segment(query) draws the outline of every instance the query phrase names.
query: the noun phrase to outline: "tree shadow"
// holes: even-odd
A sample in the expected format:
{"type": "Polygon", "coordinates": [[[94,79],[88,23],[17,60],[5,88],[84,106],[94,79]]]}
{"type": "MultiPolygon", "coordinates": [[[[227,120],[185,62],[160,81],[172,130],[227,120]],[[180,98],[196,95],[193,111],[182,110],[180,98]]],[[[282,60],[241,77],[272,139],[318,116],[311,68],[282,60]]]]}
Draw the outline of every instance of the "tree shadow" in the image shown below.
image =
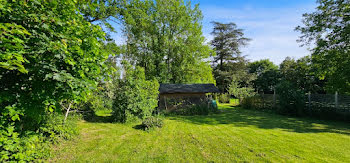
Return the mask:
{"type": "Polygon", "coordinates": [[[255,110],[248,110],[237,107],[224,107],[226,108],[220,109],[220,113],[216,114],[212,114],[207,116],[174,116],[168,117],[173,120],[183,121],[191,123],[200,125],[204,124],[208,125],[231,124],[240,127],[255,126],[259,128],[268,129],[277,129],[277,128],[292,132],[305,133],[318,133],[322,132],[335,133],[350,135],[350,124],[345,122],[338,122],[325,120],[321,120],[310,118],[289,117],[255,110]]]}
{"type": "Polygon", "coordinates": [[[110,116],[103,116],[94,114],[94,115],[87,116],[85,117],[84,115],[83,119],[88,122],[97,123],[112,123],[113,121],[112,122],[112,117],[110,116]]]}

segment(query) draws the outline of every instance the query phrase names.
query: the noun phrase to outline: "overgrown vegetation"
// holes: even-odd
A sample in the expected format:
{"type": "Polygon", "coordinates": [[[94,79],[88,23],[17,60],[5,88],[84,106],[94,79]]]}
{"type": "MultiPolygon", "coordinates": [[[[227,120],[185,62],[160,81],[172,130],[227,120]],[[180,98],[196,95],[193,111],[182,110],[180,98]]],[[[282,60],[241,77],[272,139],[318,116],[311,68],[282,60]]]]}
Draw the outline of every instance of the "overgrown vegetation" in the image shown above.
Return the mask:
{"type": "Polygon", "coordinates": [[[305,103],[305,93],[298,89],[291,83],[287,81],[282,82],[276,86],[276,93],[278,94],[279,106],[277,111],[282,114],[288,115],[301,116],[303,115],[303,111],[305,103]]]}
{"type": "Polygon", "coordinates": [[[133,68],[130,64],[125,61],[123,64],[125,73],[123,77],[119,82],[119,86],[115,92],[115,100],[113,104],[113,113],[112,113],[114,121],[125,122],[129,122],[134,121],[138,119],[142,120],[152,115],[152,114],[158,103],[158,95],[159,83],[155,80],[146,80],[145,75],[143,68],[139,67],[133,68]]]}

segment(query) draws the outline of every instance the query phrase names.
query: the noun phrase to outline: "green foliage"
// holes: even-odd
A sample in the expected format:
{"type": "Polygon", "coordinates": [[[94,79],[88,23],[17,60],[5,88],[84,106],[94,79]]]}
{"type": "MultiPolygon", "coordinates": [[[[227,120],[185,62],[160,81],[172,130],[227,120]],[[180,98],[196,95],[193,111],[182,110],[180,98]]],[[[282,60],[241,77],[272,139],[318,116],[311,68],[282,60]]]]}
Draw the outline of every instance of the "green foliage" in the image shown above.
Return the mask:
{"type": "Polygon", "coordinates": [[[214,38],[211,42],[211,44],[215,49],[217,55],[214,59],[214,71],[213,73],[218,87],[221,92],[227,92],[229,86],[232,81],[232,77],[240,74],[242,81],[247,77],[251,76],[250,74],[246,73],[247,69],[247,65],[248,61],[241,54],[240,48],[248,43],[250,39],[244,37],[243,29],[239,29],[235,23],[231,23],[225,24],[217,22],[213,22],[214,28],[212,34],[214,38]],[[245,75],[243,78],[243,73],[245,75]]]}
{"type": "Polygon", "coordinates": [[[214,26],[214,28],[212,34],[215,38],[211,41],[211,45],[215,48],[217,56],[214,58],[214,62],[219,64],[219,68],[222,72],[223,70],[223,63],[231,60],[235,60],[240,57],[241,52],[240,50],[241,46],[245,46],[250,40],[249,38],[245,38],[244,36],[243,29],[239,29],[236,24],[232,22],[227,24],[222,23],[218,22],[212,22],[214,26]]]}
{"type": "Polygon", "coordinates": [[[39,130],[42,134],[50,139],[50,141],[56,141],[60,139],[70,139],[74,136],[78,134],[78,131],[76,126],[76,122],[79,118],[79,116],[78,115],[72,116],[66,121],[64,121],[64,115],[55,113],[53,113],[45,117],[45,121],[44,122],[41,126],[39,130]]]}
{"type": "Polygon", "coordinates": [[[302,34],[299,41],[303,42],[307,45],[311,43],[315,43],[315,45],[312,49],[312,62],[316,67],[318,77],[327,80],[327,90],[330,92],[340,91],[338,92],[350,94],[350,54],[349,49],[350,39],[349,35],[350,31],[350,23],[349,13],[350,3],[346,0],[318,0],[319,5],[313,13],[308,13],[303,15],[304,19],[303,20],[304,26],[299,26],[295,29],[302,34]]]}
{"type": "Polygon", "coordinates": [[[240,103],[240,107],[241,106],[245,109],[258,109],[261,107],[257,105],[262,103],[262,99],[261,97],[256,95],[257,96],[252,96],[244,98],[240,103]]]}
{"type": "Polygon", "coordinates": [[[146,80],[145,75],[144,69],[138,66],[134,68],[128,63],[124,61],[123,63],[124,67],[124,77],[120,80],[119,85],[115,92],[115,100],[113,104],[113,113],[112,113],[114,121],[124,122],[128,122],[133,121],[139,119],[144,119],[152,115],[152,113],[157,106],[158,102],[158,93],[159,85],[156,80],[146,80]]]}
{"type": "Polygon", "coordinates": [[[278,94],[279,106],[277,111],[282,114],[289,115],[296,115],[300,116],[303,115],[303,112],[305,101],[304,102],[305,97],[305,93],[299,89],[294,85],[291,83],[287,81],[283,81],[277,85],[276,88],[276,93],[278,94]]]}
{"type": "MultiPolygon", "coordinates": [[[[1,23],[11,23],[16,24],[30,33],[23,39],[21,44],[26,47],[22,54],[27,62],[23,62],[24,67],[28,73],[24,74],[19,74],[15,70],[0,68],[1,94],[0,108],[1,107],[17,104],[17,108],[24,111],[24,117],[22,122],[31,122],[29,123],[23,123],[25,129],[36,130],[44,119],[46,112],[58,111],[60,109],[59,102],[63,100],[74,101],[83,101],[85,97],[92,89],[96,87],[97,81],[102,80],[106,70],[104,63],[108,56],[101,48],[103,44],[102,41],[105,35],[101,28],[86,21],[82,15],[76,14],[78,10],[75,2],[67,0],[60,1],[5,1],[1,8],[1,23]]],[[[7,49],[1,48],[2,53],[7,49]]],[[[4,31],[8,33],[12,31],[4,31]]]]}
{"type": "Polygon", "coordinates": [[[280,74],[278,70],[278,66],[274,65],[270,60],[266,59],[265,60],[261,60],[253,62],[248,64],[249,73],[253,73],[256,74],[257,78],[254,80],[253,81],[253,85],[256,90],[256,91],[266,93],[273,93],[274,89],[276,85],[280,80],[280,74]]]}
{"type": "Polygon", "coordinates": [[[194,115],[208,115],[210,113],[216,113],[218,110],[217,106],[210,103],[208,104],[194,104],[190,106],[185,106],[187,107],[180,108],[174,111],[174,114],[177,115],[193,116],[194,115]]]}
{"type": "Polygon", "coordinates": [[[48,153],[42,151],[47,142],[61,138],[69,138],[75,131],[74,127],[68,120],[63,124],[61,101],[68,101],[76,103],[84,101],[89,93],[96,88],[98,82],[107,78],[110,71],[105,64],[109,52],[103,50],[105,34],[100,27],[85,20],[78,9],[76,1],[68,0],[37,0],[35,1],[0,1],[0,36],[1,40],[0,51],[0,115],[1,124],[0,128],[1,136],[0,150],[3,154],[0,161],[25,161],[29,162],[42,157],[48,153]]]}
{"type": "Polygon", "coordinates": [[[220,94],[219,93],[218,98],[219,103],[229,103],[230,101],[230,94],[226,93],[222,93],[224,94],[220,94]]]}
{"type": "Polygon", "coordinates": [[[48,155],[47,149],[47,145],[44,144],[44,138],[40,135],[33,132],[27,132],[20,134],[16,126],[16,122],[20,121],[20,117],[22,117],[23,113],[19,111],[17,111],[15,106],[8,106],[4,108],[0,108],[1,113],[0,116],[0,162],[15,161],[31,161],[35,159],[41,158],[48,155]]]}
{"type": "Polygon", "coordinates": [[[236,77],[233,77],[233,79],[230,85],[228,90],[229,94],[234,96],[240,100],[241,101],[245,98],[253,96],[256,94],[254,88],[250,85],[245,85],[240,84],[236,77]]]}
{"type": "Polygon", "coordinates": [[[155,78],[162,83],[215,83],[209,62],[202,61],[211,56],[213,52],[208,45],[205,45],[205,39],[202,33],[202,24],[201,26],[202,15],[198,5],[192,6],[190,1],[185,2],[182,0],[147,0],[143,1],[139,0],[131,0],[126,5],[125,9],[122,13],[122,20],[124,27],[124,32],[127,37],[127,44],[125,48],[125,57],[133,62],[132,63],[145,69],[146,79],[151,79],[155,78]]]}
{"type": "Polygon", "coordinates": [[[145,131],[155,128],[162,128],[164,123],[163,124],[163,119],[161,117],[157,116],[152,116],[145,118],[142,122],[142,123],[140,127],[142,127],[142,129],[147,130],[145,131]]]}
{"type": "MultiPolygon", "coordinates": [[[[5,23],[1,22],[0,25],[0,41],[1,39],[0,49],[2,49],[2,52],[0,58],[0,67],[5,69],[12,70],[17,70],[21,72],[22,73],[26,73],[28,72],[24,67],[22,63],[28,61],[22,56],[25,52],[24,47],[24,43],[26,36],[31,34],[22,26],[14,23],[5,23]]],[[[6,2],[4,6],[0,6],[1,13],[2,13],[4,8],[8,7],[6,2]]]]}
{"type": "Polygon", "coordinates": [[[324,93],[325,91],[324,85],[325,81],[326,80],[320,80],[316,75],[317,69],[314,65],[310,57],[306,56],[297,60],[292,59],[288,57],[280,64],[280,71],[282,79],[282,80],[286,80],[290,82],[296,86],[298,90],[299,89],[305,92],[313,92],[324,93]]]}
{"type": "Polygon", "coordinates": [[[18,133],[13,131],[13,129],[9,128],[6,130],[0,130],[0,156],[1,154],[0,161],[3,162],[8,162],[12,161],[17,162],[31,162],[31,161],[40,159],[49,156],[49,146],[46,142],[46,138],[35,133],[29,132],[20,136],[19,135],[18,133]]]}

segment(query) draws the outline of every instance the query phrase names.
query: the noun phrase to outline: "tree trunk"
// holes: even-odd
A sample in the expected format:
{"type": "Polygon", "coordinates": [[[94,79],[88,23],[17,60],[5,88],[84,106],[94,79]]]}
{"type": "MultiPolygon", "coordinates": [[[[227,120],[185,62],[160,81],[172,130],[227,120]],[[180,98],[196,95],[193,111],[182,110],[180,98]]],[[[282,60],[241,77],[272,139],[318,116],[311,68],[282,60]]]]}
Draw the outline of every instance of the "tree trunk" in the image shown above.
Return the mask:
{"type": "Polygon", "coordinates": [[[70,103],[69,104],[68,108],[66,108],[67,111],[66,112],[64,121],[65,123],[68,116],[72,102],[70,103]]]}

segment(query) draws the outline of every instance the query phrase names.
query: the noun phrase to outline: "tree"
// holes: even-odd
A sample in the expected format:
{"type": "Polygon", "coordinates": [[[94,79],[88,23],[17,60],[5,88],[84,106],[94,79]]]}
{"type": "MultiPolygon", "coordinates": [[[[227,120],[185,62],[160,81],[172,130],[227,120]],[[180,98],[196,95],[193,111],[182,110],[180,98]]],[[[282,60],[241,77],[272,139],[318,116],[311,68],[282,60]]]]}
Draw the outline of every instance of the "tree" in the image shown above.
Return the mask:
{"type": "Polygon", "coordinates": [[[279,82],[280,78],[278,67],[269,60],[267,59],[263,59],[265,60],[256,61],[251,63],[250,62],[248,66],[249,70],[249,73],[253,73],[257,75],[257,79],[253,81],[254,88],[259,92],[268,93],[273,93],[275,87],[278,82],[279,82]]]}
{"type": "Polygon", "coordinates": [[[94,25],[85,20],[83,16],[77,13],[79,11],[75,2],[67,0],[60,1],[3,1],[0,8],[1,12],[1,27],[6,26],[9,28],[2,28],[4,31],[1,39],[15,42],[11,43],[1,44],[1,54],[5,54],[8,56],[1,59],[1,63],[6,63],[0,70],[0,86],[1,92],[0,109],[9,106],[16,106],[17,109],[25,112],[21,122],[26,129],[36,130],[43,121],[46,113],[61,110],[60,102],[65,101],[69,103],[83,101],[86,96],[92,89],[96,88],[97,83],[104,78],[103,74],[108,71],[104,63],[108,57],[108,53],[102,50],[105,34],[98,25],[94,25]],[[21,62],[13,62],[13,58],[21,62]],[[7,26],[9,24],[16,25],[13,27],[7,26]],[[7,50],[8,46],[12,52],[7,50]],[[18,43],[17,47],[12,46],[18,43]],[[13,69],[13,65],[18,66],[13,69]]]}
{"type": "Polygon", "coordinates": [[[236,24],[234,23],[230,23],[226,24],[217,22],[211,22],[214,24],[214,28],[211,34],[215,37],[214,38],[211,42],[211,45],[215,48],[216,54],[217,55],[214,59],[214,63],[220,64],[219,65],[219,70],[223,71],[223,63],[229,61],[233,61],[238,59],[241,58],[241,52],[240,50],[241,46],[245,46],[251,40],[249,39],[244,37],[243,29],[238,29],[236,24]]]}
{"type": "Polygon", "coordinates": [[[319,6],[317,7],[315,12],[303,15],[304,19],[303,20],[304,26],[299,26],[295,29],[302,34],[299,41],[304,42],[304,45],[308,45],[314,42],[315,46],[312,50],[312,62],[317,68],[317,76],[322,79],[327,79],[327,85],[326,89],[331,92],[338,91],[342,93],[350,93],[350,50],[349,52],[350,44],[350,15],[349,17],[350,9],[350,3],[346,0],[318,0],[319,6]]]}
{"type": "Polygon", "coordinates": [[[241,29],[237,29],[237,26],[233,23],[224,24],[217,22],[213,22],[214,28],[212,34],[214,38],[211,42],[211,44],[215,49],[217,55],[214,59],[214,63],[213,67],[214,71],[214,76],[218,87],[221,92],[227,92],[228,88],[232,81],[232,77],[236,76],[236,78],[242,85],[246,85],[248,79],[252,78],[253,76],[247,73],[247,67],[248,61],[244,58],[246,57],[241,55],[240,47],[246,45],[250,39],[244,37],[243,30],[241,29]],[[238,76],[242,78],[237,79],[238,76]]]}
{"type": "Polygon", "coordinates": [[[292,84],[297,88],[305,92],[313,92],[324,93],[324,80],[320,80],[315,74],[317,67],[314,67],[311,61],[311,57],[306,56],[297,60],[291,59],[293,58],[287,57],[280,65],[280,71],[282,80],[284,80],[288,81],[292,84]]]}
{"type": "Polygon", "coordinates": [[[146,79],[152,79],[154,76],[160,83],[211,83],[215,82],[212,76],[212,71],[210,65],[203,60],[207,58],[212,54],[210,47],[204,44],[205,39],[202,34],[202,24],[201,26],[202,15],[199,9],[198,5],[192,6],[189,0],[186,4],[183,0],[154,0],[132,0],[127,3],[122,15],[123,30],[126,37],[126,51],[124,57],[131,61],[132,64],[145,68],[146,79]]]}
{"type": "Polygon", "coordinates": [[[114,120],[120,122],[130,122],[139,119],[144,119],[152,115],[153,111],[157,107],[158,103],[158,93],[159,85],[156,80],[146,80],[145,75],[144,69],[137,66],[134,69],[127,61],[123,61],[124,74],[123,78],[119,82],[119,86],[115,93],[115,99],[113,105],[113,110],[112,115],[114,120]]]}

